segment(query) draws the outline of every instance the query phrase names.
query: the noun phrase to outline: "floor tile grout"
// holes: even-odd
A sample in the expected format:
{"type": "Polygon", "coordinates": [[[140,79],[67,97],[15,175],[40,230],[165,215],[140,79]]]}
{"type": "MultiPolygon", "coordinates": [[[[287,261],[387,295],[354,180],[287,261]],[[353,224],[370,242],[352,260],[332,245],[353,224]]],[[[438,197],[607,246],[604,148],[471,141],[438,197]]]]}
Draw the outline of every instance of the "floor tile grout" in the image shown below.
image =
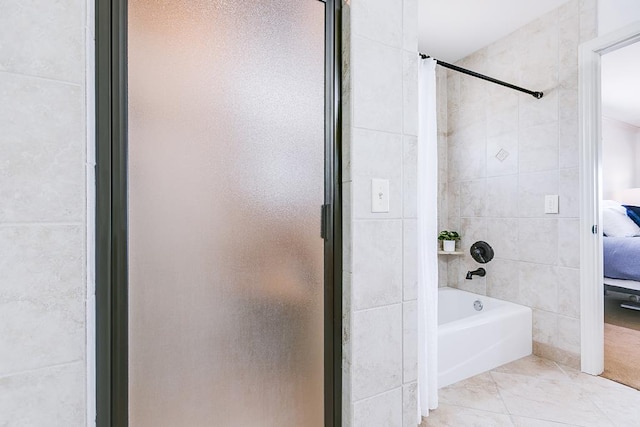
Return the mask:
{"type": "Polygon", "coordinates": [[[623,423],[635,421],[635,415],[631,416],[624,409],[620,412],[610,408],[607,403],[610,399],[608,391],[619,390],[623,393],[630,393],[628,406],[635,407],[637,401],[640,405],[640,391],[619,389],[619,384],[604,378],[594,379],[583,377],[584,373],[544,358],[530,356],[506,368],[497,368],[485,373],[485,378],[461,384],[448,390],[448,400],[442,400],[442,413],[434,412],[422,426],[459,425],[485,425],[494,424],[517,426],[520,422],[547,423],[561,427],[608,425],[633,425],[623,423]],[[550,398],[545,390],[558,385],[565,388],[567,395],[567,404],[557,401],[566,392],[556,391],[555,398],[550,398]],[[513,395],[513,408],[508,407],[504,393],[506,389],[500,385],[509,387],[514,386],[513,395]],[[473,402],[486,392],[486,405],[483,399],[479,405],[473,402]],[[526,408],[528,404],[535,404],[537,409],[533,411],[523,410],[517,408],[526,408]],[[503,382],[496,379],[497,374],[505,375],[503,382]],[[455,402],[457,393],[461,393],[459,398],[464,400],[455,402]],[[497,412],[500,405],[505,412],[497,412]],[[520,384],[519,377],[525,383],[520,384]]]}
{"type": "MultiPolygon", "coordinates": [[[[510,416],[511,417],[513,416],[510,411],[502,395],[501,389],[500,387],[493,376],[493,371],[490,371],[489,373],[492,380],[496,388],[499,397],[505,408],[505,409],[510,416]]],[[[513,424],[513,419],[512,422],[513,424]]]]}

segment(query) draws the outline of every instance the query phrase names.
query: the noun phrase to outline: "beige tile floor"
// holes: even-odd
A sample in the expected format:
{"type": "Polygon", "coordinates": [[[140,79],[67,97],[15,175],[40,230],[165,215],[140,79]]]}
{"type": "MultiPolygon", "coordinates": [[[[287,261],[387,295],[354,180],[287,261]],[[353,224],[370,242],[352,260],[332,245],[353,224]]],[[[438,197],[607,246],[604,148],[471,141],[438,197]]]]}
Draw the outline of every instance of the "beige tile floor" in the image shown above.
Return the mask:
{"type": "Polygon", "coordinates": [[[441,389],[439,393],[439,408],[431,412],[429,417],[424,419],[420,427],[438,427],[442,426],[461,427],[498,427],[505,426],[522,427],[609,426],[633,427],[640,426],[640,391],[600,377],[592,376],[535,356],[530,356],[441,389]]]}

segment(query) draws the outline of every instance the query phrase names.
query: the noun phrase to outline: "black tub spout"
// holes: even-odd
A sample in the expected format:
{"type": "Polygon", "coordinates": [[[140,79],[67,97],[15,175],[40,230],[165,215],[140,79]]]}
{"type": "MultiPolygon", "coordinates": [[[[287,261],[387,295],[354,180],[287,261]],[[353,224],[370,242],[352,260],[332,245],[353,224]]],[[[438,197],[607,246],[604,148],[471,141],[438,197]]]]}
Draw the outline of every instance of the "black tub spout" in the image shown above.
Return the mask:
{"type": "Polygon", "coordinates": [[[472,271],[468,271],[466,275],[466,279],[468,280],[472,280],[473,276],[476,275],[483,277],[486,275],[486,270],[483,268],[479,268],[476,270],[472,271]]]}

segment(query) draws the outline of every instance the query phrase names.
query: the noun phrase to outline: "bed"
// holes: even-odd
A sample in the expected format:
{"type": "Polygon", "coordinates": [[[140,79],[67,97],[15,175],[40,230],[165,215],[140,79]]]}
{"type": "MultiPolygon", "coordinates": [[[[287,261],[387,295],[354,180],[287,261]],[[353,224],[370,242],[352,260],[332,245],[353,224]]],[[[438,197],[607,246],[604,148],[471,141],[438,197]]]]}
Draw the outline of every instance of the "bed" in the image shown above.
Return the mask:
{"type": "MultiPolygon", "coordinates": [[[[640,224],[636,223],[640,221],[640,208],[628,205],[624,206],[616,202],[609,201],[603,204],[603,229],[604,233],[603,240],[604,270],[604,282],[605,290],[640,296],[640,224]]],[[[623,304],[624,307],[640,310],[640,304],[623,304]]]]}
{"type": "Polygon", "coordinates": [[[603,236],[603,243],[604,265],[604,284],[612,290],[639,295],[640,295],[640,237],[613,237],[603,236]]]}

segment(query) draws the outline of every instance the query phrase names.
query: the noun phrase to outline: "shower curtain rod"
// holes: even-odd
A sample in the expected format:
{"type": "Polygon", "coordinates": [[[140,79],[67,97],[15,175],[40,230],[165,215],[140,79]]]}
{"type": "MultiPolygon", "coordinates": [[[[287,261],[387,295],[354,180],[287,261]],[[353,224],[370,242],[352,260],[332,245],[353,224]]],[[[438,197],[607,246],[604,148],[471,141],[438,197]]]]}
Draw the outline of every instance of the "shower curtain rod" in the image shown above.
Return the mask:
{"type": "MultiPolygon", "coordinates": [[[[543,98],[543,92],[529,90],[485,75],[466,69],[438,60],[434,58],[438,65],[475,77],[497,84],[516,90],[529,94],[538,99],[543,98]]],[[[430,58],[430,56],[420,53],[419,52],[420,57],[424,59],[430,58]]]]}

